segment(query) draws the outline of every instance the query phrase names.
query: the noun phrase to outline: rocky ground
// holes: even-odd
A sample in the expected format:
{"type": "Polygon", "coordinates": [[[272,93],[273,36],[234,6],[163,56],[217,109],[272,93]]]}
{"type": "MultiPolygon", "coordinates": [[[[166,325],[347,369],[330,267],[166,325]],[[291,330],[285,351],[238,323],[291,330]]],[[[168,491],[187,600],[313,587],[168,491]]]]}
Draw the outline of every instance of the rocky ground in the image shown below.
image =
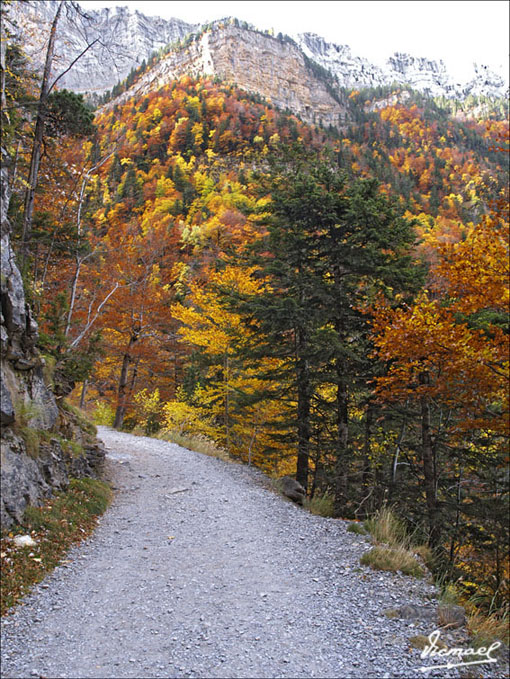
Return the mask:
{"type": "MultiPolygon", "coordinates": [[[[420,671],[421,666],[443,664],[444,660],[423,660],[408,639],[420,634],[427,636],[436,628],[434,589],[430,583],[396,574],[373,571],[359,564],[360,556],[371,547],[368,539],[346,531],[346,522],[313,516],[271,491],[264,476],[256,470],[190,452],[174,444],[123,434],[102,427],[99,434],[108,448],[107,467],[118,494],[112,506],[102,518],[94,535],[70,553],[67,561],[32,592],[2,624],[2,677],[122,677],[269,677],[458,677],[458,669],[420,671]],[[407,619],[386,617],[385,611],[408,605],[417,606],[425,615],[407,619]]],[[[493,665],[485,676],[505,676],[493,665]]]]}

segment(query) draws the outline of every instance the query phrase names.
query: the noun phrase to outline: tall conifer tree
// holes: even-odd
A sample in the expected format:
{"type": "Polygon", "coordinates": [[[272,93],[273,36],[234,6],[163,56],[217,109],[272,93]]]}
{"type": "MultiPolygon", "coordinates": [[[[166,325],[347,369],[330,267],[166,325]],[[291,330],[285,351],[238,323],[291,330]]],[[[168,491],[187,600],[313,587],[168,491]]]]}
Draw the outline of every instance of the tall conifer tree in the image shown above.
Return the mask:
{"type": "Polygon", "coordinates": [[[262,222],[268,231],[250,250],[250,261],[257,264],[268,283],[263,294],[242,300],[239,304],[249,323],[256,323],[260,329],[257,345],[251,348],[253,359],[264,355],[284,360],[288,370],[282,376],[281,365],[274,379],[282,382],[282,398],[293,400],[295,417],[292,425],[296,435],[297,453],[296,479],[306,488],[308,483],[313,417],[313,404],[319,401],[320,386],[327,383],[336,390],[334,454],[337,460],[335,476],[337,511],[342,512],[345,501],[346,475],[352,455],[349,438],[349,391],[368,379],[370,372],[367,366],[366,321],[359,307],[380,288],[411,289],[419,277],[407,251],[414,239],[411,224],[399,216],[389,200],[379,192],[377,182],[357,181],[348,184],[345,173],[329,158],[295,148],[286,151],[273,163],[264,187],[271,199],[262,222]]]}

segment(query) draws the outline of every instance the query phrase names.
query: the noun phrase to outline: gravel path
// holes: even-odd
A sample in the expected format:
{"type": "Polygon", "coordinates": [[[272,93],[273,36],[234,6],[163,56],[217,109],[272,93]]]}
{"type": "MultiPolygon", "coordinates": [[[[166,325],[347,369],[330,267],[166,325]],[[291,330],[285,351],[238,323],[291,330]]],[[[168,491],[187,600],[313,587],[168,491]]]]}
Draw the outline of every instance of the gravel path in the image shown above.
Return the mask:
{"type": "MultiPolygon", "coordinates": [[[[48,577],[2,625],[2,677],[204,677],[424,677],[420,652],[409,647],[408,638],[418,634],[430,634],[436,624],[389,618],[383,612],[409,603],[434,607],[434,591],[430,584],[396,574],[376,572],[359,565],[359,558],[370,546],[366,539],[346,531],[346,522],[313,516],[267,489],[264,476],[258,471],[194,453],[173,444],[101,429],[99,435],[107,445],[109,474],[118,490],[116,498],[91,538],[70,552],[69,560],[48,577]]],[[[434,672],[428,676],[458,676],[454,670],[434,672]]]]}

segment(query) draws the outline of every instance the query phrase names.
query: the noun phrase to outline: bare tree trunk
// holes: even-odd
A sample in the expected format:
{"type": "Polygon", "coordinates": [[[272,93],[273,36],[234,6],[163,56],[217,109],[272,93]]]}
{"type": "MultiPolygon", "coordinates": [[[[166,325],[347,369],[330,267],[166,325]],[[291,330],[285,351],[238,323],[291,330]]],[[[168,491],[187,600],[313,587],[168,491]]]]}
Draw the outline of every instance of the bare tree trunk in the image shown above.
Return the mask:
{"type": "Polygon", "coordinates": [[[131,359],[129,353],[125,353],[123,357],[123,361],[119,380],[117,405],[113,427],[117,429],[122,429],[126,406],[126,390],[128,378],[129,364],[131,359]]]}
{"type": "Polygon", "coordinates": [[[29,251],[32,233],[32,220],[35,192],[37,184],[46,113],[46,107],[50,89],[50,77],[55,45],[57,27],[65,0],[61,0],[59,4],[51,26],[39,99],[37,110],[36,122],[32,147],[27,189],[25,195],[22,237],[22,265],[24,266],[29,251]]]}
{"type": "Polygon", "coordinates": [[[136,384],[138,376],[139,365],[140,363],[140,358],[137,358],[133,367],[131,379],[128,390],[128,402],[132,398],[136,384]]]}
{"type": "Polygon", "coordinates": [[[78,255],[76,255],[76,267],[71,288],[71,296],[69,304],[69,308],[66,321],[66,326],[64,334],[67,338],[71,327],[71,323],[76,297],[76,293],[78,281],[82,264],[84,260],[78,255]]]}
{"type": "Polygon", "coordinates": [[[402,444],[403,442],[406,431],[407,421],[405,414],[396,444],[392,463],[390,481],[388,489],[388,500],[390,500],[394,493],[396,488],[397,478],[397,471],[399,462],[398,462],[402,444]]]}
{"type": "Polygon", "coordinates": [[[117,404],[113,428],[119,429],[122,427],[126,410],[127,400],[127,390],[129,366],[131,362],[131,349],[138,339],[138,332],[135,331],[130,338],[127,349],[123,357],[122,367],[119,380],[117,404]]]}
{"type": "Polygon", "coordinates": [[[342,368],[337,358],[337,364],[336,368],[337,376],[337,426],[338,430],[337,437],[337,456],[335,474],[335,509],[336,515],[341,516],[345,509],[347,502],[348,449],[349,441],[348,414],[348,392],[342,368]]]}
{"type": "Polygon", "coordinates": [[[296,479],[303,487],[306,491],[308,485],[310,434],[310,371],[308,362],[305,357],[306,347],[306,336],[303,328],[298,328],[296,334],[296,359],[297,395],[297,427],[298,445],[296,475],[296,479]]]}
{"type": "MultiPolygon", "coordinates": [[[[433,445],[431,431],[431,418],[429,397],[426,395],[422,395],[421,400],[421,419],[422,459],[426,502],[429,527],[429,543],[432,548],[438,547],[440,543],[441,531],[439,508],[437,500],[436,480],[436,476],[434,468],[434,458],[433,445]]],[[[430,377],[428,372],[422,372],[419,377],[420,384],[425,385],[430,384],[430,377]]]]}

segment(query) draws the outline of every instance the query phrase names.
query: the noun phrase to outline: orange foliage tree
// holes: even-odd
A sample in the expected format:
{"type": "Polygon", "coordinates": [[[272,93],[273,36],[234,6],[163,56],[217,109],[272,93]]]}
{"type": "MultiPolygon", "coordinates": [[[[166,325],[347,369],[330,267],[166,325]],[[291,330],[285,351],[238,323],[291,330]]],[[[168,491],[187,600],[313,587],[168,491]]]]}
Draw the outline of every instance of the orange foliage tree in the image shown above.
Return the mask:
{"type": "Polygon", "coordinates": [[[493,579],[492,595],[501,593],[505,586],[505,542],[508,538],[505,526],[505,499],[508,489],[504,479],[504,467],[507,460],[508,418],[509,337],[508,333],[509,271],[508,212],[505,201],[501,200],[496,208],[477,225],[467,229],[464,240],[454,243],[436,242],[437,261],[433,269],[430,285],[410,307],[392,308],[382,300],[372,311],[373,338],[377,357],[387,362],[386,374],[376,379],[376,389],[381,402],[401,408],[413,408],[419,428],[417,448],[427,509],[429,540],[434,547],[444,547],[450,537],[449,554],[451,565],[464,554],[468,543],[482,544],[486,554],[492,554],[492,559],[467,572],[485,569],[493,579]],[[455,489],[454,498],[448,491],[455,489]]]}

